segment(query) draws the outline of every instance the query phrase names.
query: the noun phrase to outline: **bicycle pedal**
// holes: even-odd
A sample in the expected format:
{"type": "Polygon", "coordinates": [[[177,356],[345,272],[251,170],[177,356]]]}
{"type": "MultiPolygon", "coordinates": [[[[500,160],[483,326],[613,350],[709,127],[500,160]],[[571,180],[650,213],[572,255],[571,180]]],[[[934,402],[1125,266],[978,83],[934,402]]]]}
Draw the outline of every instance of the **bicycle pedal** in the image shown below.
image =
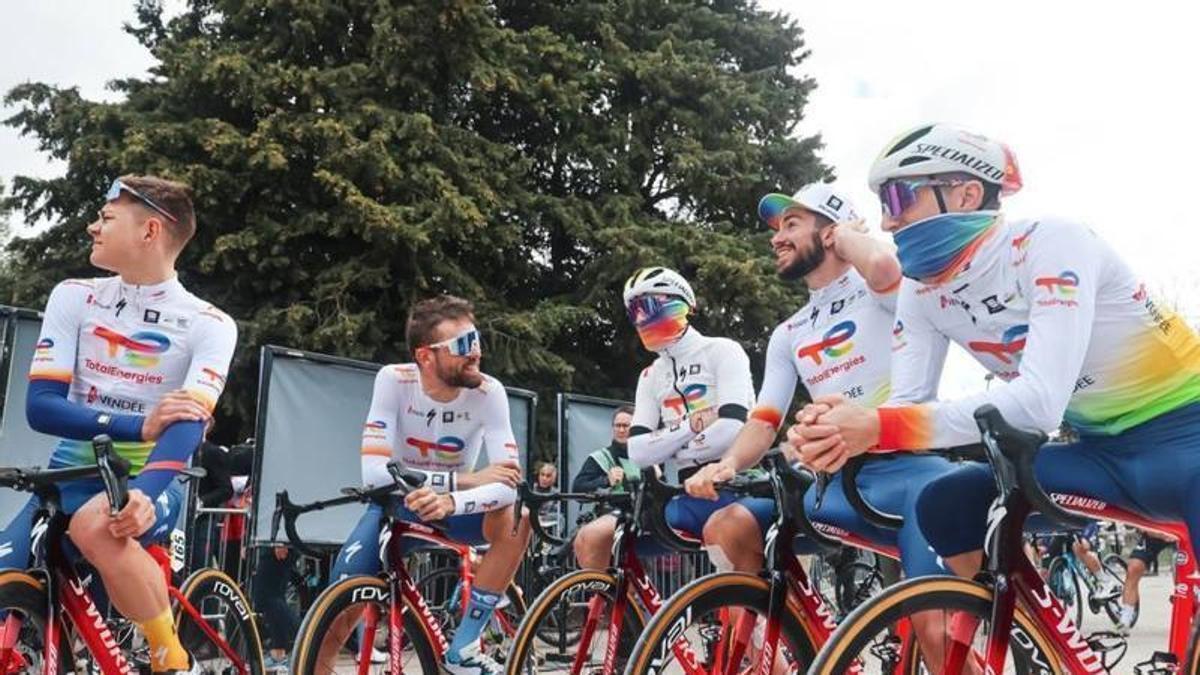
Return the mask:
{"type": "Polygon", "coordinates": [[[1099,655],[1105,670],[1110,671],[1123,660],[1128,651],[1128,642],[1126,637],[1113,631],[1096,631],[1086,637],[1087,643],[1092,650],[1099,655]]]}
{"type": "Polygon", "coordinates": [[[886,639],[878,641],[871,645],[869,649],[870,653],[882,663],[891,663],[895,664],[900,662],[903,645],[901,639],[895,635],[889,635],[886,639]]]}
{"type": "Polygon", "coordinates": [[[1176,675],[1178,668],[1178,660],[1176,656],[1166,652],[1156,651],[1148,660],[1135,665],[1134,670],[1135,675],[1176,675]]]}

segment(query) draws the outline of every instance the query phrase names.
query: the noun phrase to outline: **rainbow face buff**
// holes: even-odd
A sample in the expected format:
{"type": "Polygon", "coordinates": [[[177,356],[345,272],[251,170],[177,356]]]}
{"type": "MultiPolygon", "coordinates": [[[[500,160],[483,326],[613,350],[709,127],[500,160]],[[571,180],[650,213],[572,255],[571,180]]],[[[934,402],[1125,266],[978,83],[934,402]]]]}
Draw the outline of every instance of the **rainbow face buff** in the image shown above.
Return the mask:
{"type": "Polygon", "coordinates": [[[978,211],[974,212],[940,214],[914,223],[895,233],[894,241],[897,246],[897,255],[904,275],[924,283],[934,285],[946,282],[960,272],[996,230],[999,214],[995,211],[978,211]]]}
{"type": "Polygon", "coordinates": [[[684,300],[668,296],[647,295],[633,299],[627,308],[628,315],[636,329],[643,344],[648,350],[657,352],[668,346],[680,337],[688,326],[689,306],[684,300]]]}

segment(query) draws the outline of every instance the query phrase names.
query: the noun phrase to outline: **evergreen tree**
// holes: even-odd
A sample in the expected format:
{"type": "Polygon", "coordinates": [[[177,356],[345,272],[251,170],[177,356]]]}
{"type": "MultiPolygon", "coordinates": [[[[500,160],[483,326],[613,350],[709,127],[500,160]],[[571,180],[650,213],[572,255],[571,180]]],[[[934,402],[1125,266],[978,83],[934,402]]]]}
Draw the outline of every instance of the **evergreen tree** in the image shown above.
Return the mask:
{"type": "Polygon", "coordinates": [[[544,413],[552,391],[567,390],[627,398],[648,355],[641,351],[619,300],[621,283],[638,266],[671,265],[692,280],[701,299],[700,328],[744,341],[758,362],[771,327],[804,300],[800,290],[777,281],[754,206],[761,194],[829,176],[815,154],[820,141],[794,135],[813,81],[793,74],[806,55],[799,25],[748,0],[710,2],[450,0],[381,3],[364,0],[191,0],[183,13],[166,22],[159,2],[140,0],[136,25],[126,27],[158,60],[149,77],[113,81],[124,100],[115,104],[84,100],[75,89],[32,83],[13,88],[5,100],[19,109],[8,121],[68,167],[63,177],[45,180],[17,177],[9,203],[30,218],[60,223],[40,236],[11,243],[5,298],[39,308],[55,282],[68,275],[89,275],[85,228],[112,176],[147,172],[186,181],[196,189],[200,231],[180,262],[183,283],[237,318],[241,331],[240,348],[222,412],[249,428],[260,345],[271,343],[378,361],[406,360],[402,324],[413,299],[448,291],[474,300],[486,341],[485,368],[509,384],[542,391],[544,413]]]}

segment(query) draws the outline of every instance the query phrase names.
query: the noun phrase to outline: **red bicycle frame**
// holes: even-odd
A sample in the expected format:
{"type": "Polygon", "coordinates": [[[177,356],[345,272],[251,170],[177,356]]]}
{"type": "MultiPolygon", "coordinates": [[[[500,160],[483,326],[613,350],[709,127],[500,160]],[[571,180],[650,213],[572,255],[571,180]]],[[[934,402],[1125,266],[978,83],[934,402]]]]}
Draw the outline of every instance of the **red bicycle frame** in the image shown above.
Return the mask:
{"type": "MultiPolygon", "coordinates": [[[[63,553],[60,542],[64,532],[61,525],[47,533],[48,547],[46,580],[48,601],[43,658],[43,675],[57,675],[60,656],[58,646],[66,630],[63,620],[69,620],[104,675],[131,675],[137,671],[126,657],[106,621],[63,553]]],[[[169,593],[179,606],[234,665],[240,675],[249,675],[248,665],[212,628],[171,582],[169,568],[163,567],[169,593]]],[[[15,649],[21,621],[10,613],[5,621],[0,641],[0,663],[6,664],[5,675],[20,657],[15,649]]],[[[146,548],[161,564],[168,558],[166,552],[156,545],[146,548]]],[[[249,608],[235,607],[240,612],[249,613],[249,608]]]]}
{"type": "MultiPolygon", "coordinates": [[[[1009,646],[1012,622],[1017,601],[1029,610],[1048,638],[1057,658],[1066,672],[1079,673],[1105,672],[1103,658],[1092,649],[1059,600],[1055,597],[1031,562],[1021,554],[1008,576],[1008,584],[995,584],[995,597],[991,619],[993,630],[988,639],[986,658],[990,672],[1001,672],[1009,646]]],[[[1200,580],[1186,527],[1181,523],[1159,523],[1094,498],[1051,492],[1050,497],[1060,506],[1094,518],[1130,524],[1138,528],[1158,532],[1177,541],[1178,551],[1176,558],[1171,623],[1167,648],[1181,662],[1187,647],[1192,618],[1200,591],[1200,580]]],[[[947,670],[960,667],[972,656],[969,644],[957,643],[947,657],[947,670]]],[[[958,625],[958,629],[969,635],[974,633],[975,625],[958,625]]],[[[961,615],[955,618],[964,621],[961,615]]]]}
{"type": "MultiPolygon", "coordinates": [[[[437,657],[441,660],[450,646],[439,624],[403,563],[402,539],[414,539],[428,542],[453,551],[459,556],[462,593],[460,605],[464,613],[468,605],[474,578],[473,560],[475,555],[475,547],[450,539],[435,528],[418,523],[392,519],[387,546],[388,569],[386,573],[388,584],[388,598],[370,598],[388,602],[389,652],[391,663],[399,668],[403,650],[403,617],[405,604],[414,608],[417,620],[423,624],[426,634],[433,638],[437,657]]],[[[364,616],[364,633],[359,646],[358,675],[367,675],[371,664],[370,658],[380,618],[376,605],[369,605],[364,616]]],[[[515,628],[502,612],[497,612],[496,618],[507,635],[515,634],[515,628]]]]}

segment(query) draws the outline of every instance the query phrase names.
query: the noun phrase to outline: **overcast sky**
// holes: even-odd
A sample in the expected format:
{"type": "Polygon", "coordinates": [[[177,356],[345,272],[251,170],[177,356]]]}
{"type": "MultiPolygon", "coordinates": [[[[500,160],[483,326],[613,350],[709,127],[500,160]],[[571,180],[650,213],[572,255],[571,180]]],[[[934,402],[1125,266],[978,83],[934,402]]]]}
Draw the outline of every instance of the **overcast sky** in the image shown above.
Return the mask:
{"type": "MultiPolygon", "coordinates": [[[[826,145],[823,155],[866,214],[878,211],[865,185],[867,169],[882,145],[902,130],[926,121],[951,121],[1008,142],[1017,155],[1026,187],[1004,204],[1011,217],[1052,213],[1085,221],[1126,256],[1135,269],[1196,323],[1200,305],[1193,297],[1200,288],[1198,219],[1187,195],[1200,195],[1200,133],[1200,97],[1196,92],[1200,45],[1193,32],[1200,23],[1200,3],[1149,1],[1105,9],[1103,3],[1066,1],[985,3],[944,0],[924,0],[920,4],[857,0],[765,1],[766,7],[787,12],[801,22],[812,54],[800,70],[818,82],[800,131],[822,134],[826,145]]],[[[112,98],[103,85],[112,78],[143,74],[152,59],[120,26],[133,17],[132,0],[5,0],[0,28],[0,91],[28,80],[78,86],[85,98],[112,98]]],[[[0,127],[0,178],[7,183],[14,174],[53,176],[63,169],[47,162],[31,141],[0,127]]],[[[978,389],[983,372],[958,353],[944,377],[942,396],[978,389]]]]}

